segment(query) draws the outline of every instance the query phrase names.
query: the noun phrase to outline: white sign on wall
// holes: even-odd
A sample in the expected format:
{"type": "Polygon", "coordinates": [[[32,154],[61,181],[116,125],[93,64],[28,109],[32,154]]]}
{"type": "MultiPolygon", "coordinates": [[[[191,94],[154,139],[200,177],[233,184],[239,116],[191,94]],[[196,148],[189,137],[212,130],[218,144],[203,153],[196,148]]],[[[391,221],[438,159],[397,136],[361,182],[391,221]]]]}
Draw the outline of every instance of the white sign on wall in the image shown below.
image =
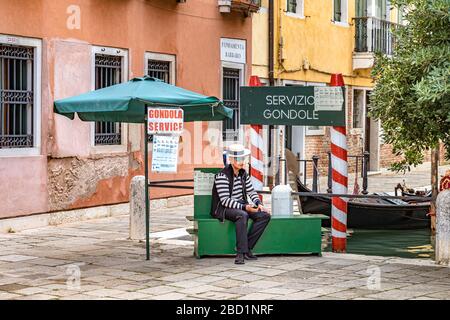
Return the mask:
{"type": "Polygon", "coordinates": [[[175,173],[177,172],[178,148],[179,142],[179,136],[168,136],[154,135],[153,141],[152,164],[152,172],[156,172],[175,173]]]}
{"type": "Polygon", "coordinates": [[[221,38],[220,47],[221,57],[221,61],[223,61],[246,64],[246,42],[245,40],[225,38],[221,38]]]}

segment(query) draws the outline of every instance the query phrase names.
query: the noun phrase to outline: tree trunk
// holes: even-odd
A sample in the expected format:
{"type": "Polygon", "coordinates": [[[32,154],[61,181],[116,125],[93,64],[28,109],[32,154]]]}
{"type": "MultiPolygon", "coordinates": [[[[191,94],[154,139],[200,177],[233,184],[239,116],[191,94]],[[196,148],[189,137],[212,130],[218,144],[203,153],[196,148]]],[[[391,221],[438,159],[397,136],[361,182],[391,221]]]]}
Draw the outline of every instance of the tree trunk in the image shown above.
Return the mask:
{"type": "Polygon", "coordinates": [[[438,177],[439,153],[439,147],[437,148],[433,148],[431,152],[431,176],[432,194],[432,198],[430,211],[431,215],[431,231],[433,236],[435,235],[436,229],[436,200],[438,192],[438,186],[439,182],[438,177]]]}

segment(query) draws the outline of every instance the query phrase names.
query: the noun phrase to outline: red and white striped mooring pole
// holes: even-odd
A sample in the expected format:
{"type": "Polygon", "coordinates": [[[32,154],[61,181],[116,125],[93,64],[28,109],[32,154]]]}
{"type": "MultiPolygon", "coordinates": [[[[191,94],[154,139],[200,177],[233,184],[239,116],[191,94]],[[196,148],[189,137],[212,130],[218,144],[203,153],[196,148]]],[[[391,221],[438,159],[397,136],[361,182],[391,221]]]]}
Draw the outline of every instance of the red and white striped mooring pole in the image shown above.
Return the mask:
{"type": "MultiPolygon", "coordinates": [[[[251,125],[250,128],[251,155],[251,171],[250,173],[253,186],[256,191],[260,191],[263,190],[263,179],[264,175],[263,156],[263,150],[264,146],[263,144],[262,129],[262,125],[251,125]]],[[[250,76],[249,86],[261,86],[260,80],[258,76],[250,76]]],[[[261,201],[263,196],[259,195],[261,201]]]]}
{"type": "MultiPolygon", "coordinates": [[[[339,194],[347,194],[348,188],[348,172],[347,149],[346,126],[331,127],[331,140],[332,184],[332,193],[339,194]]],[[[331,225],[332,243],[332,252],[346,252],[347,217],[347,201],[349,200],[339,197],[332,197],[331,225]]],[[[330,86],[344,86],[344,82],[342,74],[332,74],[330,84],[330,86]]]]}

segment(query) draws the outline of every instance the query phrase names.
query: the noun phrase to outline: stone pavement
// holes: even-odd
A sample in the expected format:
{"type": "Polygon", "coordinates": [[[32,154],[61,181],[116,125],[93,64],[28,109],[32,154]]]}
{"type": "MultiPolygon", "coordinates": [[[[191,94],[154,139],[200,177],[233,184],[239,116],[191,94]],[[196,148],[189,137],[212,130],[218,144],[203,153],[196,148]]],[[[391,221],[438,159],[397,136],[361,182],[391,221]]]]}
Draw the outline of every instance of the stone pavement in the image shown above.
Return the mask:
{"type": "Polygon", "coordinates": [[[233,257],[220,257],[197,259],[193,256],[193,242],[181,232],[160,233],[166,230],[182,231],[193,224],[183,217],[192,214],[192,206],[174,209],[161,209],[152,211],[151,229],[152,233],[151,260],[145,261],[145,243],[128,240],[128,216],[115,217],[67,224],[24,231],[18,234],[0,234],[0,299],[220,299],[446,299],[450,299],[450,268],[437,266],[431,261],[344,254],[324,253],[323,257],[307,256],[263,256],[257,261],[248,262],[244,265],[235,265],[233,257]]]}

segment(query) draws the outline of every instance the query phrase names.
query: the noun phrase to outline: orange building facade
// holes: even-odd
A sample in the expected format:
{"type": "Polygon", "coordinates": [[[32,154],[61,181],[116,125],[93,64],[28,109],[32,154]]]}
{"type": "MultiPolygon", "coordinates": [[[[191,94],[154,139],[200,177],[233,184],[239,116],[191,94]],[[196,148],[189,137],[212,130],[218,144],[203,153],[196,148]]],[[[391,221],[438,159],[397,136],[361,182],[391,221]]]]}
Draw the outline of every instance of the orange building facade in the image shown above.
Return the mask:
{"type": "MultiPolygon", "coordinates": [[[[53,112],[53,101],[118,83],[147,74],[167,82],[209,96],[216,96],[232,102],[238,100],[236,88],[247,82],[251,68],[251,14],[233,8],[228,13],[221,13],[216,0],[187,1],[180,3],[176,0],[131,0],[127,1],[81,0],[0,0],[0,196],[0,219],[49,212],[128,202],[131,177],[143,173],[143,127],[139,124],[93,123],[69,120],[53,112]],[[241,56],[227,60],[223,44],[230,46],[238,42],[241,56]]],[[[227,125],[220,122],[185,123],[185,131],[180,142],[178,174],[151,174],[151,179],[181,179],[192,178],[194,166],[216,166],[222,163],[222,132],[227,125]]],[[[151,192],[151,199],[186,194],[185,190],[159,189],[151,192]]]]}

